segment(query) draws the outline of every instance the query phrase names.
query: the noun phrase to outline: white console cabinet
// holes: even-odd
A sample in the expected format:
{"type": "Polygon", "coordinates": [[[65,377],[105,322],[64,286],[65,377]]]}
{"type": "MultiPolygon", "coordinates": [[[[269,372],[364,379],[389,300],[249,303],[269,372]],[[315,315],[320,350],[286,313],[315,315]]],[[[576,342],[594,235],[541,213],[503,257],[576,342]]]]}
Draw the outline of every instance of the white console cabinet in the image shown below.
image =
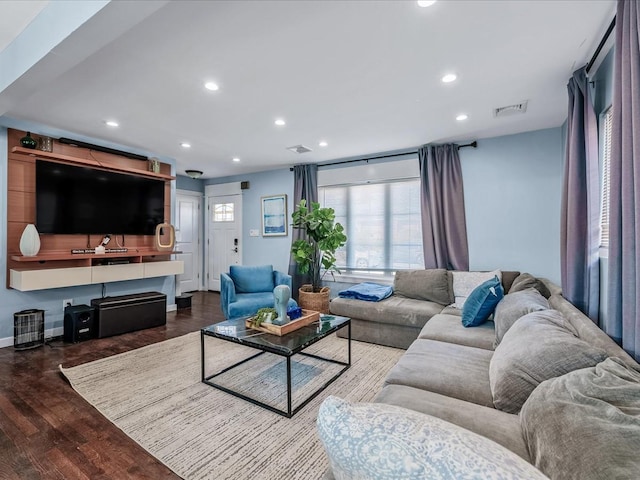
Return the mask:
{"type": "MultiPolygon", "coordinates": [[[[31,260],[24,257],[23,262],[28,262],[29,268],[10,270],[10,288],[22,291],[30,291],[93,284],[158,277],[163,276],[178,275],[184,273],[184,262],[179,260],[167,260],[145,261],[145,255],[139,255],[137,262],[124,264],[106,265],[92,265],[75,267],[55,268],[55,260],[39,260],[48,266],[46,268],[38,268],[31,260]]],[[[146,257],[154,256],[171,255],[164,252],[158,252],[151,254],[146,254],[146,257]]],[[[98,257],[93,256],[92,260],[96,261],[98,257]]]]}

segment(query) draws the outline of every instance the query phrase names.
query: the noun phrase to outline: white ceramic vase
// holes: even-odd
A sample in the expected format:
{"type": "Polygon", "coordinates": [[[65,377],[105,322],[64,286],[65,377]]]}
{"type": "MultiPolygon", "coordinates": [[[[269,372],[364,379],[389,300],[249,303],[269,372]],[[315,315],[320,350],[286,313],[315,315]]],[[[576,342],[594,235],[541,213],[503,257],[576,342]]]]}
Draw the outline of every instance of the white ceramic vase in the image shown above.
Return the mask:
{"type": "Polygon", "coordinates": [[[20,239],[19,247],[21,252],[23,256],[36,256],[40,249],[41,244],[40,241],[39,234],[34,224],[28,224],[25,228],[20,239]]]}

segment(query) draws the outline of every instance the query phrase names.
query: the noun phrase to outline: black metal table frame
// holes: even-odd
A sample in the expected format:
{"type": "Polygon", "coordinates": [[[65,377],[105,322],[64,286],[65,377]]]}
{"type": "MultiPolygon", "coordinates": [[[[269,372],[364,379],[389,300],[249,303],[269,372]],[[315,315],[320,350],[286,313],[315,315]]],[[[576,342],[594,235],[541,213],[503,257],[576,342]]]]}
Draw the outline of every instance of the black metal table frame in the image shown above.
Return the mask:
{"type": "MultiPolygon", "coordinates": [[[[272,350],[264,349],[258,346],[241,344],[249,348],[260,349],[260,352],[230,366],[212,375],[206,376],[205,371],[205,336],[210,336],[230,341],[224,337],[220,337],[212,335],[205,335],[203,328],[201,331],[201,381],[210,386],[235,396],[285,417],[290,418],[303,408],[345,372],[351,365],[351,322],[349,321],[337,328],[334,333],[346,326],[348,329],[348,361],[344,362],[301,351],[288,355],[272,350]],[[282,410],[236,391],[213,382],[210,380],[262,355],[266,353],[272,353],[286,358],[287,368],[286,367],[287,381],[287,410],[282,410]],[[297,354],[344,366],[344,367],[315,391],[300,404],[292,409],[291,361],[291,358],[297,354]]],[[[327,337],[328,335],[315,339],[304,347],[305,348],[327,337]]]]}

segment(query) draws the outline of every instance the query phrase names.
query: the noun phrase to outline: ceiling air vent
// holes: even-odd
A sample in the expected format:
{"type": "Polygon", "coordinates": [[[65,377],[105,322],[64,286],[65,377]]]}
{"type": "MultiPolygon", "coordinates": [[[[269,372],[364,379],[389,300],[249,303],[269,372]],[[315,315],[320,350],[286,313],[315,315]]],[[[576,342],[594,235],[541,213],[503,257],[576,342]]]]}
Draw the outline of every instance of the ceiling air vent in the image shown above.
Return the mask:
{"type": "Polygon", "coordinates": [[[303,145],[293,145],[295,146],[287,147],[286,149],[295,153],[301,154],[313,151],[309,148],[303,145]]]}
{"type": "Polygon", "coordinates": [[[528,101],[524,101],[517,104],[501,107],[495,108],[493,114],[494,112],[494,117],[498,117],[507,116],[520,113],[526,113],[528,101]]]}

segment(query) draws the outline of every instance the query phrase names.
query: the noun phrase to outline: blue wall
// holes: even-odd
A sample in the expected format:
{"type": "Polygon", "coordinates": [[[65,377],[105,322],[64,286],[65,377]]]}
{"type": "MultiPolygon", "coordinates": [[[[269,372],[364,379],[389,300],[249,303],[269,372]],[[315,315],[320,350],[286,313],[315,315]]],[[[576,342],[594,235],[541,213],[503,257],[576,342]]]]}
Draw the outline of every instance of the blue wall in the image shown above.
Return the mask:
{"type": "MultiPolygon", "coordinates": [[[[72,298],[75,304],[89,304],[91,299],[101,297],[101,285],[94,285],[26,292],[0,287],[0,346],[12,345],[13,341],[13,313],[26,309],[36,308],[45,310],[45,329],[61,328],[63,324],[63,313],[62,300],[72,298]]],[[[175,160],[150,152],[143,151],[125,146],[91,138],[42,125],[16,120],[6,117],[0,117],[0,189],[0,251],[2,255],[0,259],[0,271],[5,284],[6,259],[6,247],[7,207],[6,203],[8,154],[7,153],[7,127],[34,132],[39,135],[45,135],[57,138],[62,136],[143,155],[158,157],[162,162],[171,164],[175,173],[175,160]]],[[[174,304],[175,288],[174,276],[149,279],[106,283],[106,296],[112,296],[150,291],[158,291],[167,295],[167,304],[174,304]]],[[[174,209],[175,183],[172,183],[172,210],[174,209]]]]}
{"type": "Polygon", "coordinates": [[[272,264],[276,270],[287,272],[289,263],[289,253],[291,245],[291,229],[289,225],[288,235],[275,237],[250,236],[250,230],[256,230],[261,231],[261,197],[286,193],[288,201],[288,217],[290,218],[293,206],[293,173],[287,168],[263,172],[206,180],[204,184],[209,185],[246,181],[250,181],[250,188],[242,191],[243,213],[243,265],[249,265],[272,264]]]}
{"type": "MultiPolygon", "coordinates": [[[[560,207],[563,167],[562,129],[556,128],[481,140],[477,149],[460,150],[464,181],[471,270],[504,269],[526,271],[559,283],[560,207]]],[[[249,229],[260,229],[260,196],[284,193],[289,194],[289,215],[292,207],[293,175],[287,168],[254,174],[206,180],[207,185],[250,180],[250,189],[243,191],[243,218],[244,264],[251,265],[267,263],[286,270],[288,263],[291,236],[270,238],[249,237],[249,229]]],[[[340,168],[334,168],[335,174],[339,175],[340,168]]]]}
{"type": "Polygon", "coordinates": [[[560,214],[563,168],[563,154],[562,131],[559,127],[519,134],[479,140],[477,149],[465,149],[460,152],[463,173],[470,262],[470,270],[489,270],[497,268],[505,270],[517,270],[548,278],[560,284],[560,214]]]}
{"type": "Polygon", "coordinates": [[[197,192],[204,193],[204,181],[200,179],[193,179],[189,177],[181,175],[176,175],[176,189],[181,190],[185,190],[197,192]]]}

